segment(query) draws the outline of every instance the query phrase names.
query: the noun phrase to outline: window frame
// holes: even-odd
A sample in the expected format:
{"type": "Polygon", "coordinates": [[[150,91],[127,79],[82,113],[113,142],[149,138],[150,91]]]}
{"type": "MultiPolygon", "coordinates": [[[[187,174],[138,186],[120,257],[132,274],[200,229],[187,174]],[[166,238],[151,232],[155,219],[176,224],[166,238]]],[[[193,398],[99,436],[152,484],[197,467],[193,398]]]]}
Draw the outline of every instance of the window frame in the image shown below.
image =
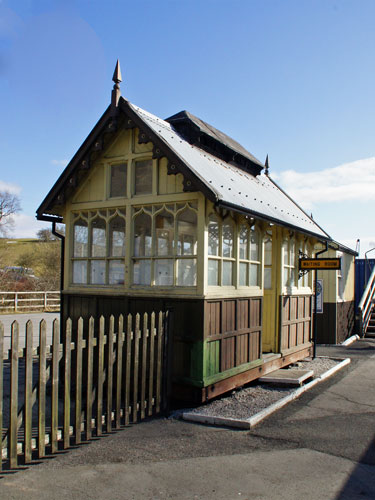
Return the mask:
{"type": "Polygon", "coordinates": [[[196,201],[183,201],[179,202],[163,203],[148,205],[134,206],[132,216],[132,246],[131,261],[132,265],[131,282],[131,287],[141,287],[186,288],[190,289],[197,288],[198,284],[198,278],[197,274],[198,266],[198,206],[196,201]],[[187,210],[191,210],[195,215],[195,253],[183,255],[178,253],[178,216],[187,210]],[[151,218],[151,250],[150,255],[144,256],[139,256],[135,255],[135,219],[142,213],[147,213],[151,218]],[[166,255],[159,255],[157,249],[157,234],[156,221],[157,217],[163,213],[167,213],[173,215],[173,239],[171,251],[166,255]],[[179,284],[179,263],[184,260],[194,262],[195,272],[195,283],[190,285],[184,284],[179,284]],[[149,262],[150,270],[150,283],[135,283],[135,272],[134,274],[135,263],[140,260],[149,262]],[[161,264],[163,260],[167,261],[171,264],[172,276],[172,282],[168,284],[158,283],[156,273],[157,266],[161,264]]]}
{"type": "Polygon", "coordinates": [[[72,286],[98,287],[109,286],[117,287],[124,286],[125,282],[125,267],[126,251],[124,247],[124,256],[114,256],[110,255],[110,243],[109,239],[110,229],[110,223],[114,218],[119,217],[124,220],[124,244],[126,239],[126,207],[112,209],[108,208],[84,211],[76,211],[72,212],[72,232],[73,236],[70,263],[71,263],[70,282],[72,286]],[[82,257],[78,257],[74,255],[75,233],[76,222],[83,219],[87,224],[87,255],[82,257]],[[97,219],[102,219],[105,224],[105,250],[104,255],[93,256],[93,222],[97,219]],[[109,283],[111,262],[121,261],[123,266],[123,272],[124,278],[122,283],[109,283]],[[92,272],[95,261],[100,263],[104,262],[104,283],[92,283],[92,272]],[[75,262],[84,262],[86,270],[86,282],[75,282],[74,275],[75,262]]]}

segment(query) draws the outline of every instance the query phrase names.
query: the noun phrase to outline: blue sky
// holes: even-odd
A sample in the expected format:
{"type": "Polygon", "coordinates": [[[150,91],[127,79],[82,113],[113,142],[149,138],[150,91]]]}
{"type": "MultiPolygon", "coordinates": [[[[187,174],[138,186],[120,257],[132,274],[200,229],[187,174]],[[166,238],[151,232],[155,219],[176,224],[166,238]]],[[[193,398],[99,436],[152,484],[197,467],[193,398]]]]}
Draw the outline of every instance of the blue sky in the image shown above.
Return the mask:
{"type": "Polygon", "coordinates": [[[24,212],[18,217],[14,236],[32,236],[43,224],[34,220],[35,211],[61,172],[109,103],[112,84],[111,79],[116,59],[120,58],[123,80],[120,90],[130,101],[163,118],[186,109],[233,137],[261,161],[269,153],[271,175],[297,200],[332,237],[352,247],[360,237],[362,253],[375,245],[375,230],[372,217],[375,207],[374,81],[375,29],[375,0],[160,0],[156,1],[34,0],[0,0],[0,188],[18,192],[24,212]]]}

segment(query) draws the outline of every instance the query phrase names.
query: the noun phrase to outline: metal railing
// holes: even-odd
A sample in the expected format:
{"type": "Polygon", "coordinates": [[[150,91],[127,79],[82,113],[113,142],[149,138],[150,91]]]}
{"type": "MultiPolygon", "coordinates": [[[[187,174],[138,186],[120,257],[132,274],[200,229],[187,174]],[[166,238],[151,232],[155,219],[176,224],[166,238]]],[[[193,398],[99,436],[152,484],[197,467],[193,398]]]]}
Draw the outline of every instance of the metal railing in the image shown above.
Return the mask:
{"type": "Polygon", "coordinates": [[[372,311],[374,306],[375,288],[375,267],[374,267],[358,306],[357,312],[357,316],[359,323],[359,332],[360,336],[364,336],[366,332],[371,316],[372,311]]]}
{"type": "Polygon", "coordinates": [[[46,291],[18,292],[0,291],[0,312],[21,312],[44,311],[58,311],[60,308],[60,291],[46,291]]]}

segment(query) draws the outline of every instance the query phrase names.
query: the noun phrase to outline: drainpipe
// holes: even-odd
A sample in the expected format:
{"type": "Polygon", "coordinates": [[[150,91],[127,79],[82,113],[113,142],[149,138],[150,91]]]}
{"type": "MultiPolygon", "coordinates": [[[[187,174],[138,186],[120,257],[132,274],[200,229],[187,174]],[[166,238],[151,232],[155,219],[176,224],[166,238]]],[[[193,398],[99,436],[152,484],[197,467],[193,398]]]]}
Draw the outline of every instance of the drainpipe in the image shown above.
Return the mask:
{"type": "MultiPolygon", "coordinates": [[[[316,357],[317,334],[317,297],[318,275],[318,271],[316,268],[315,273],[315,285],[314,304],[313,337],[313,359],[317,358],[316,357]]],[[[328,251],[328,243],[329,242],[325,241],[325,249],[322,250],[315,253],[315,259],[319,255],[327,251],[328,251]]]]}
{"type": "Polygon", "coordinates": [[[61,240],[61,246],[60,269],[60,323],[60,328],[61,334],[63,331],[63,317],[64,319],[63,310],[63,300],[62,295],[64,279],[64,265],[65,243],[65,236],[56,231],[56,223],[54,220],[52,223],[52,234],[61,240]]]}

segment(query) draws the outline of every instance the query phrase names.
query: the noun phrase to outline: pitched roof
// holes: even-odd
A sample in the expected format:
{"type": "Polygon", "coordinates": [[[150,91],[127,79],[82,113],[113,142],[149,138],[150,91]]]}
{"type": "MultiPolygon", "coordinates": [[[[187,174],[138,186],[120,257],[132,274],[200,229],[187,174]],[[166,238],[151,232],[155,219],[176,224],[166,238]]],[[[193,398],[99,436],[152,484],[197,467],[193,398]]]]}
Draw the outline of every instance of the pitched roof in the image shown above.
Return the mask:
{"type": "MultiPolygon", "coordinates": [[[[123,113],[129,126],[136,126],[143,132],[147,140],[151,140],[162,155],[166,156],[171,164],[176,167],[193,186],[194,190],[199,190],[218,205],[289,227],[325,240],[332,238],[312,219],[267,175],[252,175],[247,169],[235,163],[226,161],[202,148],[190,143],[175,127],[172,118],[168,119],[173,123],[161,119],[138,107],[121,97],[119,101],[119,114],[123,113]]],[[[58,195],[64,190],[69,182],[74,185],[76,172],[82,164],[82,159],[88,157],[102,130],[107,131],[113,118],[107,110],[60,177],[37,211],[37,218],[50,220],[47,214],[51,214],[58,195]]],[[[240,149],[256,161],[258,167],[262,164],[236,142],[212,127],[207,131],[210,126],[201,121],[207,134],[215,135],[217,141],[221,134],[228,147],[240,149]]],[[[197,118],[190,115],[189,119],[196,122],[197,118]]]]}

